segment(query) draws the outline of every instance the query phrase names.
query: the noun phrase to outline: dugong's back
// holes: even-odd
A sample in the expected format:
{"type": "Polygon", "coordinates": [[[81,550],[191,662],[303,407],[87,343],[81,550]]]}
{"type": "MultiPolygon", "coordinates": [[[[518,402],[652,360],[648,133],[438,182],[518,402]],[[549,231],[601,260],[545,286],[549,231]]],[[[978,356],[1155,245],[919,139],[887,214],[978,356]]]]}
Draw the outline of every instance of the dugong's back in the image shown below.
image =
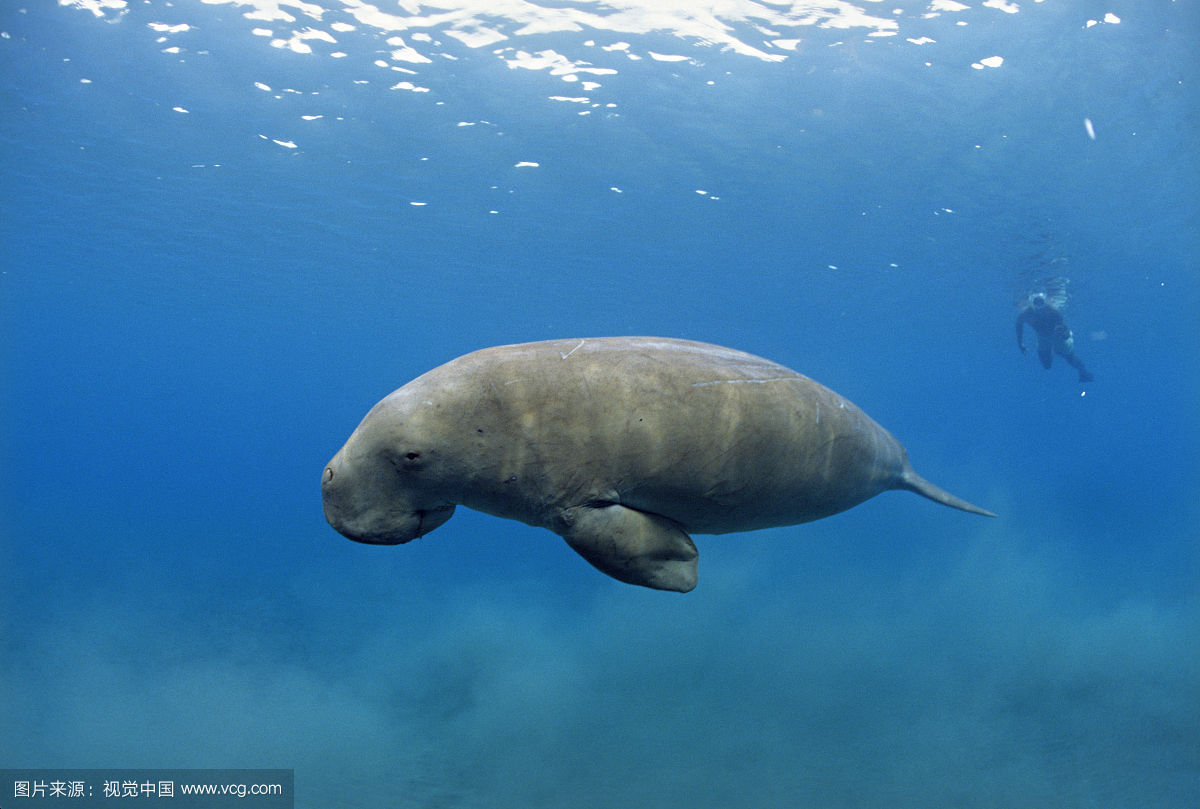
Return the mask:
{"type": "Polygon", "coordinates": [[[505,486],[474,485],[463,501],[466,506],[549,526],[552,515],[512,512],[513,508],[551,509],[591,503],[612,503],[668,517],[689,533],[725,533],[814,520],[846,509],[888,488],[910,488],[903,479],[908,466],[902,446],[886,431],[840,395],[783,366],[743,352],[703,343],[659,338],[599,338],[500,346],[466,355],[412,383],[436,386],[461,385],[460,396],[477,397],[476,416],[504,436],[504,471],[493,476],[517,484],[524,493],[519,506],[507,505],[505,486]]]}

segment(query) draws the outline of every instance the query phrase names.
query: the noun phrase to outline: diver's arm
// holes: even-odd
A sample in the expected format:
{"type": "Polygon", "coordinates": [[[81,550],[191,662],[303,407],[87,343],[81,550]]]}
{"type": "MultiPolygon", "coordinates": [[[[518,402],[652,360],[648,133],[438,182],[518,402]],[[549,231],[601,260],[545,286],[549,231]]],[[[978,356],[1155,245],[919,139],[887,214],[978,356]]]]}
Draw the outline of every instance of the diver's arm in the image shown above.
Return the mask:
{"type": "Polygon", "coordinates": [[[1028,311],[1022,311],[1018,316],[1016,320],[1016,337],[1018,347],[1022,354],[1027,353],[1027,350],[1023,343],[1023,327],[1027,319],[1028,311]]]}

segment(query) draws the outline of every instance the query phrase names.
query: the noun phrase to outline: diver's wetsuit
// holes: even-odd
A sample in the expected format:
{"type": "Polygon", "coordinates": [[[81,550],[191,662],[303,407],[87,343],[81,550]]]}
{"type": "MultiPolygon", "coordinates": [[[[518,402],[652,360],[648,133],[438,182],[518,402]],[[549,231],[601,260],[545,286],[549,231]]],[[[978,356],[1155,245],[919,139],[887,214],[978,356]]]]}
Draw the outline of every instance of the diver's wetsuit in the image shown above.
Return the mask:
{"type": "Polygon", "coordinates": [[[1027,324],[1032,328],[1037,336],[1037,349],[1039,358],[1045,369],[1051,368],[1053,352],[1063,356],[1067,363],[1079,372],[1079,381],[1084,382],[1092,381],[1093,377],[1073,351],[1073,333],[1067,326],[1060,310],[1047,303],[1044,296],[1036,294],[1030,296],[1020,309],[1016,321],[1016,333],[1018,346],[1022,353],[1027,353],[1023,341],[1023,327],[1027,324]]]}

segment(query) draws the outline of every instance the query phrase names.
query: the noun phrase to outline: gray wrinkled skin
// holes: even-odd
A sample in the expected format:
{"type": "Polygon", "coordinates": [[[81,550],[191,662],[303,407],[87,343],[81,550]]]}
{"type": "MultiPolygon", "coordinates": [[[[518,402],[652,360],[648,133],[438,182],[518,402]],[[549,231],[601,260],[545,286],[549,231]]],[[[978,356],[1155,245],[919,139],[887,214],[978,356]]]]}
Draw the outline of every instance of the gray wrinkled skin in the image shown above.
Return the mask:
{"type": "Polygon", "coordinates": [[[599,570],[628,583],[685,592],[695,587],[697,553],[689,534],[719,534],[806,522],[838,513],[888,489],[907,489],[954,508],[994,517],[915,475],[899,442],[852,403],[796,372],[753,355],[708,344],[661,338],[632,337],[561,340],[490,348],[468,354],[424,374],[383,399],[369,413],[324,470],[322,488],[325,516],[334,528],[355,541],[385,544],[405,543],[442,525],[459,505],[555,531],[599,570]]]}

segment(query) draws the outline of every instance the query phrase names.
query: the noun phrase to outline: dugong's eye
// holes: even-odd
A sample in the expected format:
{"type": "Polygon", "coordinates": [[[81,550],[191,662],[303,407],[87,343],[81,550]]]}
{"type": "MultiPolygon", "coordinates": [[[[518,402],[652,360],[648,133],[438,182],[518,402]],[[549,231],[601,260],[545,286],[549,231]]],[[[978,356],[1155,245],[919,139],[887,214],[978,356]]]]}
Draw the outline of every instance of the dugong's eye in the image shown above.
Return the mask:
{"type": "Polygon", "coordinates": [[[424,465],[421,452],[416,450],[407,450],[389,454],[389,460],[392,466],[399,472],[415,472],[420,470],[424,465]]]}

